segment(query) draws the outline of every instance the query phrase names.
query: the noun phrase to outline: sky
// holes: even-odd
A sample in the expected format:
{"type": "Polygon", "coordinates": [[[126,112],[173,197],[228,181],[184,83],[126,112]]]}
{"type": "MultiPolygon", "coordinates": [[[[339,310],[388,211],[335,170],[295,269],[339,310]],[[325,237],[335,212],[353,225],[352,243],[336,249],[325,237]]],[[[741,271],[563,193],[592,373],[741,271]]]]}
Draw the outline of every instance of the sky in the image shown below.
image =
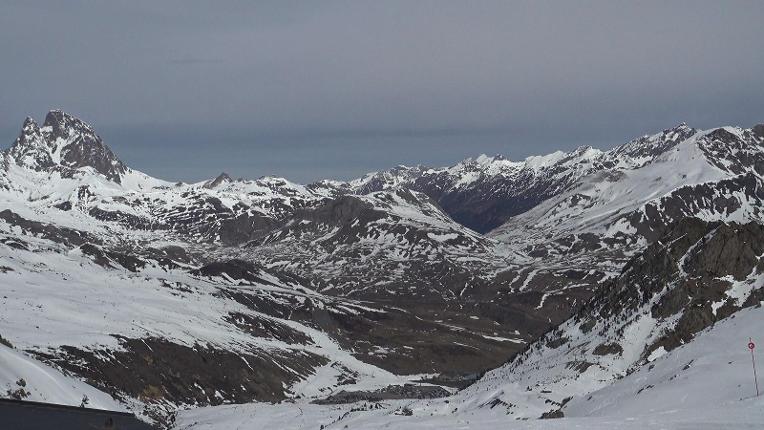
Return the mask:
{"type": "Polygon", "coordinates": [[[452,1],[446,0],[328,1],[65,1],[3,0],[0,6],[0,147],[11,146],[26,115],[42,120],[49,109],[60,108],[92,124],[110,147],[130,166],[163,179],[193,181],[213,177],[224,170],[234,177],[282,176],[303,183],[322,178],[347,179],[400,164],[447,165],[483,153],[515,159],[588,145],[604,149],[685,122],[699,129],[731,124],[749,127],[764,120],[764,1],[452,1]]]}

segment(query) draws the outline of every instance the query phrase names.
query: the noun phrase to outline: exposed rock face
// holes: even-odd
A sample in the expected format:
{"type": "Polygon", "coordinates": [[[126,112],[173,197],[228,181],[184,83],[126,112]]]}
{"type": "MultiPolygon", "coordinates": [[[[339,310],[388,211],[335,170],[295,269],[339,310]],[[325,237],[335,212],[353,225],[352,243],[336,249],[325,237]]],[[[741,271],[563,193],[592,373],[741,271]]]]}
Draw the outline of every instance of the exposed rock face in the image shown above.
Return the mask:
{"type": "Polygon", "coordinates": [[[758,175],[754,173],[746,173],[739,176],[713,183],[706,183],[678,188],[660,199],[649,203],[639,210],[628,215],[628,220],[638,233],[652,241],[664,234],[667,228],[680,220],[701,213],[708,214],[723,220],[725,214],[748,212],[753,219],[764,218],[764,210],[759,203],[764,199],[764,180],[758,175]]]}
{"type": "Polygon", "coordinates": [[[334,404],[353,403],[361,401],[377,402],[392,399],[427,399],[445,397],[451,393],[441,387],[423,386],[419,386],[411,384],[407,384],[402,386],[398,385],[391,386],[378,390],[372,392],[364,391],[351,392],[341,391],[326,398],[313,401],[317,404],[334,404]]]}
{"type": "Polygon", "coordinates": [[[279,401],[285,398],[284,383],[293,382],[310,374],[314,368],[326,363],[325,358],[303,352],[267,354],[256,352],[252,354],[237,354],[208,345],[185,346],[158,339],[122,339],[123,351],[112,354],[106,351],[84,351],[69,347],[64,348],[64,357],[48,359],[64,368],[96,381],[101,388],[117,397],[125,395],[150,402],[155,401],[183,402],[201,405],[216,405],[228,401],[241,403],[255,401],[279,401]]]}
{"type": "Polygon", "coordinates": [[[19,164],[37,171],[42,171],[57,168],[65,175],[71,175],[75,169],[88,167],[103,175],[108,179],[117,183],[121,182],[121,175],[125,173],[127,168],[103,142],[90,125],[60,110],[52,110],[46,116],[43,126],[39,127],[33,119],[27,118],[22,127],[22,131],[9,152],[11,156],[19,164]]]}
{"type": "Polygon", "coordinates": [[[233,181],[232,180],[228,174],[224,172],[219,175],[219,176],[212,180],[205,183],[204,186],[206,188],[213,189],[225,183],[229,183],[233,181]]]}
{"type": "Polygon", "coordinates": [[[34,119],[27,117],[24,122],[20,134],[9,151],[9,153],[17,163],[26,167],[37,170],[48,169],[55,165],[52,159],[47,143],[34,119]]]}
{"type": "Polygon", "coordinates": [[[761,266],[764,253],[764,226],[757,223],[740,224],[708,223],[688,217],[679,222],[665,235],[626,265],[621,276],[607,286],[578,314],[577,319],[596,321],[614,321],[619,318],[629,320],[639,313],[640,308],[648,306],[653,317],[664,321],[679,317],[674,327],[669,326],[662,338],[644,347],[643,358],[660,346],[668,350],[692,339],[695,334],[714,322],[752,303],[748,296],[759,294],[756,279],[764,274],[761,266]],[[734,288],[741,291],[730,292],[734,288]]]}
{"type": "Polygon", "coordinates": [[[753,134],[760,140],[764,141],[764,124],[756,124],[752,129],[753,134]]]}
{"type": "Polygon", "coordinates": [[[51,152],[60,154],[60,165],[74,169],[85,167],[90,167],[112,181],[119,183],[127,168],[114,154],[109,147],[105,145],[100,137],[95,132],[92,127],[79,119],[59,110],[52,110],[46,116],[42,130],[51,152]]]}
{"type": "Polygon", "coordinates": [[[752,272],[759,262],[760,258],[764,252],[764,227],[758,224],[747,224],[743,225],[731,224],[722,224],[713,231],[712,237],[702,239],[700,246],[692,252],[684,262],[683,266],[684,272],[699,274],[707,279],[723,278],[730,275],[737,281],[744,281],[752,272]]]}

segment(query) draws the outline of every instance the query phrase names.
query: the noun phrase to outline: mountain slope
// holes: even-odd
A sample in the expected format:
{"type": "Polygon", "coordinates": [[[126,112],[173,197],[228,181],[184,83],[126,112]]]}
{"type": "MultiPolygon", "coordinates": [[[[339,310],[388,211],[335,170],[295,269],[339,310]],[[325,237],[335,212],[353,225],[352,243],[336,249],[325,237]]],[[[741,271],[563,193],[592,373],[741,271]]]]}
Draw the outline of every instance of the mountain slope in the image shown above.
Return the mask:
{"type": "Polygon", "coordinates": [[[182,411],[177,418],[177,428],[185,430],[213,430],[252,425],[266,428],[272,426],[292,430],[312,429],[319,425],[326,429],[374,429],[385,428],[428,429],[503,428],[523,430],[561,430],[575,428],[614,430],[750,429],[758,428],[764,417],[764,398],[755,396],[751,372],[750,354],[745,345],[747,332],[760,333],[764,330],[764,320],[761,308],[748,308],[737,313],[735,318],[728,318],[700,333],[694,341],[671,352],[608,386],[585,397],[576,398],[566,403],[564,418],[539,420],[517,420],[499,410],[503,405],[497,402],[493,409],[486,407],[480,410],[466,409],[449,399],[450,403],[391,401],[381,406],[358,404],[332,408],[316,405],[277,405],[257,404],[214,407],[182,411]]]}
{"type": "Polygon", "coordinates": [[[24,354],[4,345],[0,345],[0,389],[5,396],[19,400],[25,400],[77,406],[86,406],[91,408],[124,411],[124,406],[106,394],[72,377],[66,375],[24,354]]]}
{"type": "Polygon", "coordinates": [[[607,284],[591,303],[569,320],[529,346],[527,350],[502,367],[487,373],[478,382],[449,398],[417,401],[391,401],[380,404],[358,404],[332,408],[304,405],[297,410],[293,405],[256,405],[235,409],[222,407],[184,412],[178,416],[179,429],[214,429],[246,422],[265,426],[284,421],[295,429],[312,428],[317,421],[327,428],[380,428],[388,426],[411,428],[451,428],[505,426],[516,428],[548,429],[577,427],[615,429],[755,428],[763,417],[760,398],[754,397],[748,336],[756,337],[764,329],[761,305],[764,301],[764,226],[756,223],[740,224],[709,223],[689,218],[675,225],[667,235],[631,260],[620,276],[607,284]],[[524,421],[539,416],[558,420],[524,421]]]}
{"type": "Polygon", "coordinates": [[[515,417],[565,413],[563,401],[602,388],[640,366],[649,357],[690,341],[704,328],[759,298],[761,250],[745,239],[760,237],[764,128],[743,129],[728,127],[702,131],[682,125],[603,151],[586,148],[513,162],[498,157],[470,159],[449,168],[401,167],[348,182],[324,181],[302,186],[281,178],[233,179],[226,174],[198,183],[173,183],[153,178],[124,165],[86,122],[53,110],[40,128],[29,118],[15,143],[1,155],[0,172],[0,334],[26,353],[54,368],[86,380],[143,415],[162,422],[177,408],[252,402],[333,402],[363,398],[444,395],[431,384],[462,388],[489,370],[510,361],[446,403],[432,400],[418,413],[456,417],[450,409],[515,417]],[[628,346],[614,341],[630,329],[636,332],[628,346]],[[651,315],[643,324],[634,321],[645,312],[651,315]],[[598,326],[582,333],[581,324],[598,326]],[[570,341],[577,336],[586,346],[570,341]]]}
{"type": "Polygon", "coordinates": [[[468,159],[448,168],[430,169],[419,166],[411,168],[400,166],[390,170],[371,174],[345,185],[355,193],[364,193],[404,187],[422,192],[434,199],[458,222],[481,233],[485,233],[501,225],[510,218],[525,212],[542,202],[566,191],[587,175],[605,171],[635,169],[643,166],[699,132],[683,123],[675,127],[653,135],[644,136],[606,152],[584,146],[568,153],[560,151],[544,156],[533,156],[521,161],[510,161],[501,156],[489,157],[482,155],[475,159],[468,159]]]}
{"type": "Polygon", "coordinates": [[[618,277],[604,286],[595,298],[572,318],[531,345],[527,351],[516,357],[506,365],[485,375],[482,380],[462,393],[461,397],[477,408],[494,403],[502,404],[502,409],[518,417],[535,417],[558,410],[570,398],[576,399],[608,385],[681,345],[692,341],[697,333],[743,308],[759,305],[764,298],[764,273],[762,269],[764,226],[758,223],[740,224],[709,223],[694,219],[687,219],[680,222],[666,235],[631,260],[618,277]]]}

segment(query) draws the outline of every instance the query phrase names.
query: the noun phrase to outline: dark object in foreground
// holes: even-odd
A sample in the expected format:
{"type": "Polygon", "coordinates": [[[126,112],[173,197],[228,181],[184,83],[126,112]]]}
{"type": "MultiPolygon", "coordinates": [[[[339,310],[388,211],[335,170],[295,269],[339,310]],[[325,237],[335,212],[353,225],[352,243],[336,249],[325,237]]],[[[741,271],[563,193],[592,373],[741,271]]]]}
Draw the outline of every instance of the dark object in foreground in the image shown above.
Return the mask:
{"type": "Polygon", "coordinates": [[[120,412],[46,403],[4,399],[0,399],[0,428],[6,429],[23,430],[53,429],[62,430],[151,430],[152,426],[137,419],[133,414],[120,412]]]}

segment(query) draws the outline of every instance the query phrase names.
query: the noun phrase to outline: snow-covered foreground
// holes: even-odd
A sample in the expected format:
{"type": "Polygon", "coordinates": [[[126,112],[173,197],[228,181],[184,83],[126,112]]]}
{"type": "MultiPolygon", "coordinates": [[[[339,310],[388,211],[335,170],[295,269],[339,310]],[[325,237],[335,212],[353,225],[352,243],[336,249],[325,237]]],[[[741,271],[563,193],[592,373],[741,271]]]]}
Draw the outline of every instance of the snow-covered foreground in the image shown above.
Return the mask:
{"type": "MultiPolygon", "coordinates": [[[[494,416],[473,416],[401,417],[380,416],[356,418],[351,416],[323,428],[328,429],[358,429],[362,430],[379,429],[468,429],[551,430],[585,429],[598,430],[641,430],[645,429],[678,430],[760,429],[764,420],[764,400],[759,399],[742,402],[739,407],[698,411],[683,411],[672,414],[620,417],[574,418],[522,421],[514,421],[494,416]]],[[[319,429],[321,422],[332,422],[335,417],[322,410],[315,411],[311,408],[299,410],[296,406],[293,411],[269,415],[270,411],[262,410],[255,412],[248,408],[225,407],[223,411],[198,410],[184,417],[178,429],[231,429],[270,428],[286,430],[309,429],[319,429]]]]}
{"type": "Polygon", "coordinates": [[[65,375],[59,371],[24,354],[0,344],[0,391],[11,393],[16,393],[14,397],[26,400],[76,406],[86,406],[92,408],[121,411],[125,410],[124,406],[105,393],[77,379],[65,375]]]}
{"type": "Polygon", "coordinates": [[[748,338],[764,332],[764,308],[745,309],[702,333],[693,341],[664,355],[603,389],[573,399],[564,408],[565,418],[521,421],[489,408],[477,408],[458,395],[451,398],[428,401],[408,401],[386,402],[376,409],[362,403],[338,406],[326,406],[296,403],[233,405],[197,409],[180,412],[176,428],[187,430],[206,430],[248,428],[308,429],[325,428],[373,429],[384,428],[407,429],[465,429],[472,428],[541,429],[756,429],[764,427],[764,396],[755,398],[750,353],[746,347],[748,338]],[[404,410],[411,411],[412,416],[405,416],[404,410]]]}

